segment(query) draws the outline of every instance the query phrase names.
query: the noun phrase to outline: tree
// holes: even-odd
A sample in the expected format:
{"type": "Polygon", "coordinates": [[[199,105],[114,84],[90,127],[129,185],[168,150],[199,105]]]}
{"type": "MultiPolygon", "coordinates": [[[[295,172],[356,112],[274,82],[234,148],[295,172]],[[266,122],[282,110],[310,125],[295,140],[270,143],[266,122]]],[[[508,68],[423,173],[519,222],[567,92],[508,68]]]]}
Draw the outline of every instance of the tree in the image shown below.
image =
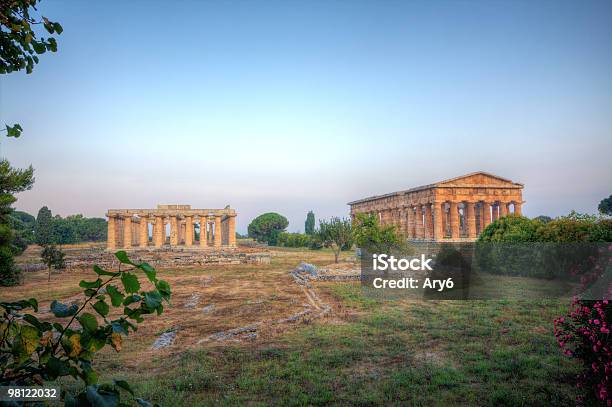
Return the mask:
{"type": "Polygon", "coordinates": [[[53,267],[57,270],[66,268],[64,256],[65,258],[65,254],[59,249],[57,249],[55,245],[46,245],[41,254],[41,258],[48,268],[48,282],[51,278],[51,271],[53,267]]]}
{"type": "Polygon", "coordinates": [[[538,221],[539,221],[543,223],[547,223],[553,220],[551,217],[545,215],[541,215],[534,218],[532,219],[538,221]]]}
{"type": "Polygon", "coordinates": [[[306,218],[305,225],[305,234],[309,235],[313,235],[314,234],[315,226],[315,216],[313,212],[314,211],[309,211],[306,218]]]}
{"type": "Polygon", "coordinates": [[[160,315],[164,309],[163,302],[169,303],[171,293],[170,284],[157,278],[155,269],[147,263],[133,263],[124,251],[119,251],[115,255],[125,269],[114,272],[105,270],[96,265],[93,269],[97,279],[92,281],[81,280],[79,286],[83,288],[84,300],[76,304],[64,304],[54,300],[49,309],[54,316],[53,323],[39,320],[36,315],[38,311],[38,300],[34,298],[13,302],[0,302],[0,348],[3,352],[0,361],[0,386],[35,386],[69,376],[83,382],[84,388],[76,396],[65,391],[61,395],[66,406],[108,406],[129,405],[152,406],[149,402],[134,397],[134,392],[128,382],[119,379],[107,384],[98,384],[98,375],[94,369],[93,359],[96,353],[108,345],[117,352],[121,351],[124,338],[137,329],[136,324],[144,322],[144,315],[160,315]],[[142,272],[147,280],[142,285],[138,276],[142,272]],[[126,395],[131,398],[131,404],[120,399],[126,395]],[[117,310],[111,313],[111,306],[117,310]]]}
{"type": "Polygon", "coordinates": [[[405,242],[398,232],[396,227],[392,225],[382,227],[379,223],[376,215],[362,213],[357,215],[353,227],[353,236],[355,244],[360,248],[371,253],[388,253],[393,250],[406,250],[405,242]]]}
{"type": "Polygon", "coordinates": [[[604,215],[612,216],[612,195],[608,196],[610,197],[604,199],[599,203],[598,208],[599,212],[604,215]]]}
{"type": "MultiPolygon", "coordinates": [[[[42,25],[49,35],[62,34],[63,28],[59,23],[51,21],[47,17],[35,15],[38,0],[0,0],[0,74],[6,74],[25,69],[27,74],[31,74],[35,65],[40,61],[38,56],[48,51],[57,52],[57,40],[51,36],[47,38],[40,36],[35,27],[42,25]]],[[[5,124],[6,136],[11,137],[20,137],[22,130],[18,123],[11,126],[5,124]]]]}
{"type": "Polygon", "coordinates": [[[51,211],[49,210],[47,206],[43,206],[39,211],[37,215],[36,221],[35,238],[35,242],[39,245],[44,246],[50,244],[54,242],[53,229],[53,219],[51,211]]]}
{"type": "Polygon", "coordinates": [[[283,216],[277,213],[265,213],[255,218],[248,226],[248,233],[249,237],[253,238],[260,242],[265,242],[273,246],[277,244],[279,234],[284,231],[288,225],[288,220],[283,216]]]}
{"type": "Polygon", "coordinates": [[[0,285],[15,285],[19,283],[20,279],[20,271],[15,265],[13,260],[14,252],[13,244],[14,240],[14,234],[10,226],[9,216],[13,210],[11,205],[17,200],[13,194],[27,190],[31,188],[34,181],[33,170],[31,166],[24,170],[11,167],[9,161],[4,159],[0,161],[0,285]]]}
{"type": "Polygon", "coordinates": [[[329,221],[321,220],[319,222],[319,228],[316,234],[325,247],[331,248],[334,254],[335,259],[335,263],[338,263],[338,258],[341,250],[352,245],[353,240],[352,229],[350,219],[336,217],[332,217],[329,221]]]}

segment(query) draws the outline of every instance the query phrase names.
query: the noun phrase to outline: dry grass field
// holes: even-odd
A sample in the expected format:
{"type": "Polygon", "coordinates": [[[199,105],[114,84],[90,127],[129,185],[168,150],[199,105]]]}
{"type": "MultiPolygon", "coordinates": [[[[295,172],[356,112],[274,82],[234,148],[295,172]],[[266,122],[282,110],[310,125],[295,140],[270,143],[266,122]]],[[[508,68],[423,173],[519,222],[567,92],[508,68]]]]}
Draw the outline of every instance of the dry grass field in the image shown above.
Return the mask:
{"type": "MultiPolygon", "coordinates": [[[[333,254],[327,250],[273,249],[271,264],[159,270],[159,276],[171,284],[172,303],[161,316],[148,318],[125,343],[121,353],[106,349],[97,356],[95,366],[104,379],[123,376],[133,383],[139,395],[165,406],[232,405],[573,405],[574,391],[571,381],[577,367],[560,353],[552,335],[552,319],[566,310],[567,300],[533,301],[383,301],[365,297],[357,282],[314,282],[313,289],[320,304],[330,305],[331,311],[318,319],[308,315],[293,322],[284,320],[298,312],[319,307],[312,297],[288,275],[302,260],[322,267],[333,262],[333,254]],[[212,334],[258,323],[257,330],[223,340],[209,339],[212,334]],[[162,333],[176,331],[176,339],[172,346],[154,351],[151,346],[162,333]]],[[[45,271],[27,273],[24,286],[0,289],[2,301],[37,296],[44,312],[53,298],[68,302],[79,299],[78,281],[94,276],[91,270],[71,270],[53,275],[50,284],[45,271]]],[[[77,386],[74,382],[64,381],[64,386],[77,386]]]]}

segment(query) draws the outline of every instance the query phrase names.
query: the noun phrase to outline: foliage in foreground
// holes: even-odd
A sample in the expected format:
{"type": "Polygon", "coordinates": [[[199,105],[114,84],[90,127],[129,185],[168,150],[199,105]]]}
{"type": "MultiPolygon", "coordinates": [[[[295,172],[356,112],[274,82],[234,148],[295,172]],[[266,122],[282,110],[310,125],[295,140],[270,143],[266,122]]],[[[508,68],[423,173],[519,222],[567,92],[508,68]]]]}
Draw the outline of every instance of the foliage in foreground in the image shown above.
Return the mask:
{"type": "MultiPolygon", "coordinates": [[[[85,298],[82,304],[64,304],[54,300],[49,309],[57,319],[69,321],[64,323],[41,321],[34,315],[38,310],[38,302],[35,298],[13,302],[0,302],[0,385],[38,385],[61,377],[70,376],[83,382],[85,388],[78,394],[63,393],[62,398],[67,406],[113,406],[121,404],[121,395],[127,393],[134,397],[134,392],[125,380],[116,380],[111,384],[98,384],[98,375],[93,368],[92,363],[94,355],[108,344],[118,352],[122,349],[123,337],[137,330],[136,324],[144,321],[143,315],[154,314],[160,315],[163,311],[163,300],[169,302],[171,293],[169,283],[157,278],[155,269],[147,263],[133,263],[124,251],[118,251],[116,256],[122,264],[129,265],[130,269],[111,272],[94,265],[93,270],[97,276],[97,280],[80,282],[85,298]],[[152,289],[147,290],[142,287],[135,270],[143,271],[152,289]],[[111,316],[111,307],[122,309],[116,319],[111,316]],[[31,309],[34,313],[24,312],[31,309]],[[78,326],[71,325],[76,321],[78,326]]],[[[133,399],[141,405],[151,405],[143,399],[133,399]]]]}

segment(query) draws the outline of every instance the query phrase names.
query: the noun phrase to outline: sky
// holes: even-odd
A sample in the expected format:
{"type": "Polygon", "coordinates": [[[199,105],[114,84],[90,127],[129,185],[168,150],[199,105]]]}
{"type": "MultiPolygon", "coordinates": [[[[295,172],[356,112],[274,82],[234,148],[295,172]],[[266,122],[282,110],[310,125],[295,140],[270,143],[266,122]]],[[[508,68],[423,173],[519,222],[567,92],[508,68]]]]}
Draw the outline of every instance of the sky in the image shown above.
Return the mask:
{"type": "Polygon", "coordinates": [[[0,154],[17,166],[34,165],[36,181],[33,189],[19,194],[16,208],[35,214],[43,204],[59,215],[103,216],[108,208],[153,208],[159,203],[190,204],[196,208],[219,208],[229,204],[238,211],[237,231],[244,232],[254,216],[274,210],[289,218],[289,231],[303,231],[306,213],[313,209],[318,219],[348,215],[348,201],[439,181],[475,171],[489,172],[525,184],[523,214],[558,216],[573,210],[595,213],[599,200],[612,194],[612,1],[183,1],[82,1],[43,0],[38,7],[41,14],[63,25],[57,53],[43,55],[31,76],[21,72],[0,76],[0,124],[20,123],[25,131],[20,139],[0,139],[0,154]]]}

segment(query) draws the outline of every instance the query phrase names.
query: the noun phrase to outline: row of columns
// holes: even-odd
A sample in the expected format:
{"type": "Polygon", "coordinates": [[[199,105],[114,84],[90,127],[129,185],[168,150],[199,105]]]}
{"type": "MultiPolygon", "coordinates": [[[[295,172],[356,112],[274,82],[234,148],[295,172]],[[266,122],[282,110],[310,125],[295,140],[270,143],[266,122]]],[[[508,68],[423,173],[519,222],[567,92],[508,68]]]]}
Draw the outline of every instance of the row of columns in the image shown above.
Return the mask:
{"type": "Polygon", "coordinates": [[[400,230],[407,238],[415,240],[434,240],[467,238],[474,239],[492,222],[511,213],[521,214],[521,202],[491,202],[481,201],[473,202],[465,201],[461,202],[451,201],[413,205],[398,209],[394,209],[378,212],[379,222],[383,225],[397,224],[400,230]]]}
{"type": "Polygon", "coordinates": [[[115,215],[109,215],[108,224],[107,247],[110,249],[138,247],[143,248],[149,247],[149,223],[152,223],[152,243],[154,247],[163,247],[166,243],[166,225],[170,225],[169,241],[170,247],[182,245],[188,247],[214,247],[219,248],[223,246],[236,247],[235,230],[235,215],[222,216],[218,215],[206,217],[200,216],[196,219],[192,216],[178,216],[154,215],[153,218],[143,215],[138,217],[115,215]],[[199,223],[200,237],[199,241],[195,240],[195,223],[199,223]]]}

